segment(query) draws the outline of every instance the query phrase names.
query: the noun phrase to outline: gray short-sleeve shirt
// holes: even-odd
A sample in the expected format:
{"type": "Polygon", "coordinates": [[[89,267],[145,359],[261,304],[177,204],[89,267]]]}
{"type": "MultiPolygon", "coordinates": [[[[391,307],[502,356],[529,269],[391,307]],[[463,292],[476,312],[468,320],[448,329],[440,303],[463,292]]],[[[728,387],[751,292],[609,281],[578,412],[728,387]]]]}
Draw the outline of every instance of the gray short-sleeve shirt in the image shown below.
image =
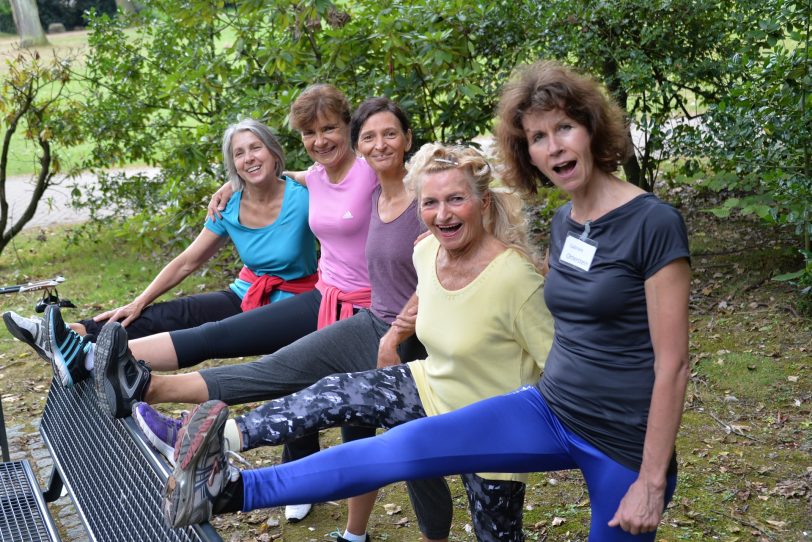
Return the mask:
{"type": "Polygon", "coordinates": [[[550,271],[546,279],[545,300],[554,317],[555,335],[539,389],[552,410],[568,428],[620,463],[636,470],[640,467],[654,377],[654,356],[648,323],[644,282],[663,267],[676,259],[689,257],[687,232],[683,219],[677,211],[651,194],[643,194],[590,223],[588,238],[598,245],[588,271],[561,263],[560,256],[569,232],[580,236],[586,228],[570,218],[571,202],[560,208],[552,221],[550,247],[550,271]]]}

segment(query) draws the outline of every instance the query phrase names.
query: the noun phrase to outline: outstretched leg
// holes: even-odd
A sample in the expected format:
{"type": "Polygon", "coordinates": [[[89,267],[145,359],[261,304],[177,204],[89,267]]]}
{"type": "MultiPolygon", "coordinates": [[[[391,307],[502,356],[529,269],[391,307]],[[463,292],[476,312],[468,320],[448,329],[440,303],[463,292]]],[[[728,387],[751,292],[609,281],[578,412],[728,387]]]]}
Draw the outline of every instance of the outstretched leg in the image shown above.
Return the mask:
{"type": "Polygon", "coordinates": [[[355,373],[345,373],[332,375],[301,391],[266,403],[243,416],[235,418],[242,435],[242,450],[265,445],[278,445],[316,430],[343,425],[359,425],[389,428],[426,415],[407,364],[355,373]]]}
{"type": "Polygon", "coordinates": [[[369,491],[400,480],[410,480],[472,472],[526,472],[570,469],[576,466],[569,454],[566,438],[559,423],[547,409],[537,389],[528,386],[513,393],[485,400],[447,414],[420,419],[396,427],[379,436],[334,447],[298,461],[278,466],[242,472],[244,487],[244,510],[276,506],[290,502],[315,502],[339,499],[369,491]]]}

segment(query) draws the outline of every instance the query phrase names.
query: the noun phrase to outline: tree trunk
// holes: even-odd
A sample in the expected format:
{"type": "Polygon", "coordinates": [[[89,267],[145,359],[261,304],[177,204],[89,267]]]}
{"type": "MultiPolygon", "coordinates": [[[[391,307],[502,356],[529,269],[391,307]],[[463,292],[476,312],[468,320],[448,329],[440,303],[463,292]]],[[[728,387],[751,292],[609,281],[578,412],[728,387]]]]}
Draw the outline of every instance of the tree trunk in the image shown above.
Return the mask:
{"type": "Polygon", "coordinates": [[[38,8],[35,0],[10,0],[10,4],[14,21],[20,41],[20,46],[26,48],[34,46],[47,45],[48,41],[43,30],[39,17],[38,8]]]}
{"type": "MultiPolygon", "coordinates": [[[[635,153],[633,152],[622,166],[627,180],[634,185],[649,191],[651,190],[647,182],[644,182],[644,179],[639,162],[635,153]]],[[[631,139],[631,135],[629,131],[628,137],[631,139]]]]}
{"type": "Polygon", "coordinates": [[[138,7],[134,1],[128,0],[116,0],[116,5],[120,11],[126,14],[133,14],[139,11],[138,7]]]}
{"type": "MultiPolygon", "coordinates": [[[[618,66],[614,59],[608,57],[604,60],[602,68],[604,81],[610,93],[615,99],[624,111],[627,111],[628,96],[626,91],[620,83],[618,75],[618,66]]],[[[635,152],[632,152],[624,164],[622,165],[627,181],[636,186],[646,189],[646,185],[641,167],[635,152]]],[[[627,136],[630,142],[632,141],[630,126],[627,130],[627,136]]]]}

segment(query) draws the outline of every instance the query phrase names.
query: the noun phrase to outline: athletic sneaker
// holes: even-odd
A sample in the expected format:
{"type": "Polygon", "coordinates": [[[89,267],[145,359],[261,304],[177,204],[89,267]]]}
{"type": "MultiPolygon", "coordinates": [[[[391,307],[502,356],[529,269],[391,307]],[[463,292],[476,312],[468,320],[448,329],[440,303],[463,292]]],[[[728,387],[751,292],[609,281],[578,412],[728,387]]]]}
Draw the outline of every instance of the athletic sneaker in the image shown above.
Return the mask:
{"type": "Polygon", "coordinates": [[[174,450],[180,428],[183,422],[188,416],[188,412],[184,412],[180,418],[174,418],[162,414],[144,402],[135,402],[132,408],[132,417],[149,442],[174,466],[174,450]]]}
{"type": "Polygon", "coordinates": [[[135,359],[128,347],[128,337],[125,329],[119,322],[110,322],[104,325],[98,336],[94,357],[96,394],[101,406],[114,418],[123,418],[130,414],[134,403],[142,400],[150,379],[151,371],[144,361],[135,359]]]}
{"type": "Polygon", "coordinates": [[[301,504],[299,505],[289,505],[285,506],[284,514],[287,521],[291,523],[297,523],[305,518],[310,512],[312,508],[312,504],[301,504]]]}
{"type": "MultiPolygon", "coordinates": [[[[331,535],[331,536],[335,536],[336,542],[348,542],[348,540],[336,532],[335,535],[331,535]]],[[[367,533],[365,537],[365,542],[371,542],[371,537],[367,533]]]]}
{"type": "Polygon", "coordinates": [[[45,312],[44,323],[46,331],[45,336],[45,350],[52,355],[51,363],[57,380],[65,387],[70,387],[88,377],[90,373],[85,367],[85,359],[93,344],[87,339],[68,327],[62,318],[60,308],[56,305],[48,305],[45,312]]]}
{"type": "Polygon", "coordinates": [[[177,528],[210,520],[213,509],[218,507],[218,497],[228,495],[226,488],[229,482],[236,482],[239,477],[239,470],[229,464],[225,452],[224,429],[228,414],[228,406],[221,401],[210,400],[194,408],[180,430],[174,453],[175,467],[166,484],[163,497],[163,514],[168,527],[177,528]]]}
{"type": "Polygon", "coordinates": [[[35,316],[30,318],[26,318],[12,311],[8,311],[3,314],[3,319],[6,326],[11,335],[20,341],[25,343],[35,350],[38,355],[47,362],[51,362],[50,352],[46,348],[46,333],[43,319],[35,316]]]}

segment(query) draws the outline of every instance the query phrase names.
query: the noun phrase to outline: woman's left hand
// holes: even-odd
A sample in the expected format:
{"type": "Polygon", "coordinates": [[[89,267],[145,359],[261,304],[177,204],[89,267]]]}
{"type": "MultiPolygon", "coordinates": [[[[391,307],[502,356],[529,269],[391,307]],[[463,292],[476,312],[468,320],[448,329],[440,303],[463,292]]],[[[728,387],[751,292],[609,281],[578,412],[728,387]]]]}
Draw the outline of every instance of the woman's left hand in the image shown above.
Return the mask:
{"type": "Polygon", "coordinates": [[[655,531],[660,523],[664,506],[665,483],[660,487],[645,480],[638,478],[629,488],[613,517],[607,524],[611,527],[618,527],[634,535],[655,531]]]}
{"type": "Polygon", "coordinates": [[[628,489],[612,519],[607,523],[611,527],[619,527],[633,535],[655,531],[661,519],[665,503],[666,479],[683,408],[685,391],[689,377],[688,348],[688,304],[690,289],[690,270],[687,259],[681,258],[666,265],[645,282],[647,310],[654,354],[654,382],[640,472],[637,479],[628,489]]]}
{"type": "Polygon", "coordinates": [[[379,344],[377,364],[378,369],[390,366],[399,365],[401,362],[397,349],[397,343],[391,340],[385,335],[381,340],[379,344]]]}

